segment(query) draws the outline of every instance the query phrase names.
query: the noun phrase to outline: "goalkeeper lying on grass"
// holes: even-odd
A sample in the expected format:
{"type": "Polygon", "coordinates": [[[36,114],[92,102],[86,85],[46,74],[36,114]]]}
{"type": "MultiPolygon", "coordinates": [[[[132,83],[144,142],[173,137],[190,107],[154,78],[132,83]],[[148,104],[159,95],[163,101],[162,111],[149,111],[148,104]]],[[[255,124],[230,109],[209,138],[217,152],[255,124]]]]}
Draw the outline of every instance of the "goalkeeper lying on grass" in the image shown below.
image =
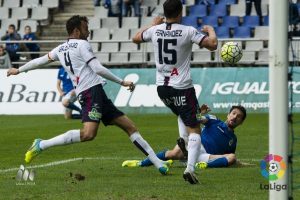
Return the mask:
{"type": "MultiPolygon", "coordinates": [[[[202,130],[201,137],[202,146],[201,147],[201,152],[195,167],[198,168],[204,168],[208,167],[212,168],[221,167],[227,167],[237,162],[235,154],[237,142],[237,138],[234,132],[235,128],[242,124],[246,117],[246,109],[242,106],[232,106],[227,116],[226,121],[222,121],[217,118],[213,115],[207,114],[210,110],[207,105],[203,104],[200,109],[201,111],[201,116],[200,118],[201,122],[204,126],[202,130]]],[[[185,160],[188,153],[186,149],[187,143],[187,139],[188,135],[185,127],[179,125],[179,131],[180,137],[177,141],[177,145],[171,150],[168,150],[157,153],[158,158],[162,160],[185,160]]],[[[123,162],[122,167],[142,167],[151,166],[152,164],[149,158],[141,161],[137,160],[127,160],[123,162]]]]}

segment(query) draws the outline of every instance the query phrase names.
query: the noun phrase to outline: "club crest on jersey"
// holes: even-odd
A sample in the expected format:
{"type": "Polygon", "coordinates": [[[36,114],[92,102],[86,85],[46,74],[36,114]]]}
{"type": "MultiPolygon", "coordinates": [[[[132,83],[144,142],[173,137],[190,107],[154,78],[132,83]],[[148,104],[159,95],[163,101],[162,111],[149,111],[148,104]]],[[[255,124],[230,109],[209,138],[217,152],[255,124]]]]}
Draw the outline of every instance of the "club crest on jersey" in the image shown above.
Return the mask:
{"type": "Polygon", "coordinates": [[[232,138],[229,142],[229,146],[232,146],[233,142],[233,140],[232,138]]]}
{"type": "Polygon", "coordinates": [[[89,118],[93,120],[97,120],[101,119],[102,115],[102,114],[98,112],[96,108],[92,108],[92,109],[88,114],[89,118]]]}

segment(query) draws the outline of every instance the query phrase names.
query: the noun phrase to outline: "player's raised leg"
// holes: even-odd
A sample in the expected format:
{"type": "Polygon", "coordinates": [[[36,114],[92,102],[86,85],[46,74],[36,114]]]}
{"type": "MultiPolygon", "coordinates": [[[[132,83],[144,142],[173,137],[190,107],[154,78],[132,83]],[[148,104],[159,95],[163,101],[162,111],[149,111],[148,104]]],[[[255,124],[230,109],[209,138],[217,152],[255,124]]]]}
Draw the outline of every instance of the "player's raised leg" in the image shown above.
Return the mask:
{"type": "Polygon", "coordinates": [[[118,126],[125,131],[128,135],[133,144],[142,152],[146,155],[160,172],[162,174],[167,174],[169,170],[166,162],[163,161],[158,158],[153,150],[146,140],[144,140],[132,121],[125,115],[123,115],[113,119],[112,123],[118,126]]]}
{"type": "Polygon", "coordinates": [[[35,139],[32,145],[26,153],[25,156],[25,161],[26,163],[30,163],[34,157],[35,157],[39,154],[44,150],[51,147],[55,146],[66,145],[70,144],[75,143],[93,140],[96,137],[98,128],[99,127],[99,123],[95,122],[85,122],[84,125],[83,129],[79,130],[80,129],[74,130],[70,130],[62,134],[47,140],[37,139],[35,139]]]}

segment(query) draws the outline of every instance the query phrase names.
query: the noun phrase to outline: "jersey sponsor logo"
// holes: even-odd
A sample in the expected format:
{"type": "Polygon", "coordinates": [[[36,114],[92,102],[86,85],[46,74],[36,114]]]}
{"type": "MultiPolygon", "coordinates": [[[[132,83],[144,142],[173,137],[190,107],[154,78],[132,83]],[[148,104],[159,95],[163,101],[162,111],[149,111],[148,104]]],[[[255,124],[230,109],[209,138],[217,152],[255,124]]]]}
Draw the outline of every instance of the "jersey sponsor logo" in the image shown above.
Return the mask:
{"type": "Polygon", "coordinates": [[[155,33],[159,38],[159,36],[164,37],[182,37],[182,30],[171,30],[173,31],[167,30],[162,30],[158,29],[158,31],[157,29],[155,33]]]}
{"type": "Polygon", "coordinates": [[[102,114],[98,112],[96,108],[92,108],[92,109],[88,114],[89,118],[93,120],[97,120],[101,119],[102,115],[102,114]]]}
{"type": "Polygon", "coordinates": [[[171,76],[175,75],[178,76],[179,74],[177,68],[176,67],[174,68],[173,69],[171,73],[171,76]]]}
{"type": "Polygon", "coordinates": [[[178,76],[179,74],[178,70],[175,66],[172,70],[162,69],[158,69],[158,72],[162,73],[166,76],[174,76],[174,75],[178,76]]]}

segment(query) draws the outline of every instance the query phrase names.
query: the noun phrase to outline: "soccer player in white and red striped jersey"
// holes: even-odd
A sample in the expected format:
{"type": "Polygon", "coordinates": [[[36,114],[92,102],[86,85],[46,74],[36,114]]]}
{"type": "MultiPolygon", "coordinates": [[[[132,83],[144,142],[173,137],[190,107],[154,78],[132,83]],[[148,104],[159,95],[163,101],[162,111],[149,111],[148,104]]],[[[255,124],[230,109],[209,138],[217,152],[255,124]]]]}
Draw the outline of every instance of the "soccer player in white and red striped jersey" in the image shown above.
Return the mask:
{"type": "Polygon", "coordinates": [[[127,133],[131,140],[136,146],[141,151],[152,161],[162,174],[167,174],[168,170],[167,163],[158,159],[150,145],[144,140],[131,120],[122,112],[116,108],[112,102],[106,95],[102,87],[103,81],[102,77],[129,88],[130,92],[134,90],[134,84],[130,81],[125,81],[111,73],[108,69],[102,66],[95,56],[91,46],[87,40],[89,35],[88,24],[88,18],[77,15],[70,18],[65,25],[70,38],[64,43],[60,45],[44,56],[33,60],[29,62],[17,69],[13,68],[7,71],[7,76],[14,75],[41,67],[53,61],[59,61],[67,72],[73,82],[78,99],[82,107],[82,115],[83,129],[70,130],[53,138],[46,140],[36,139],[25,155],[25,162],[29,163],[37,155],[44,150],[50,147],[88,141],[92,140],[96,137],[100,121],[106,125],[115,125],[119,127],[127,133]]]}
{"type": "Polygon", "coordinates": [[[164,104],[170,108],[174,114],[176,114],[181,124],[186,127],[189,134],[188,143],[188,153],[187,167],[184,172],[183,178],[193,184],[199,183],[194,173],[194,167],[200,152],[201,142],[200,134],[201,132],[199,120],[197,118],[199,107],[192,81],[190,71],[190,63],[192,47],[193,43],[197,44],[210,50],[215,50],[217,47],[217,38],[213,27],[207,25],[202,28],[202,33],[193,27],[180,24],[182,16],[182,4],[180,0],[166,0],[163,5],[164,13],[166,20],[163,24],[163,17],[155,17],[151,25],[141,29],[133,38],[133,42],[138,44],[144,42],[152,42],[154,49],[156,68],[156,81],[158,94],[164,104]]]}

